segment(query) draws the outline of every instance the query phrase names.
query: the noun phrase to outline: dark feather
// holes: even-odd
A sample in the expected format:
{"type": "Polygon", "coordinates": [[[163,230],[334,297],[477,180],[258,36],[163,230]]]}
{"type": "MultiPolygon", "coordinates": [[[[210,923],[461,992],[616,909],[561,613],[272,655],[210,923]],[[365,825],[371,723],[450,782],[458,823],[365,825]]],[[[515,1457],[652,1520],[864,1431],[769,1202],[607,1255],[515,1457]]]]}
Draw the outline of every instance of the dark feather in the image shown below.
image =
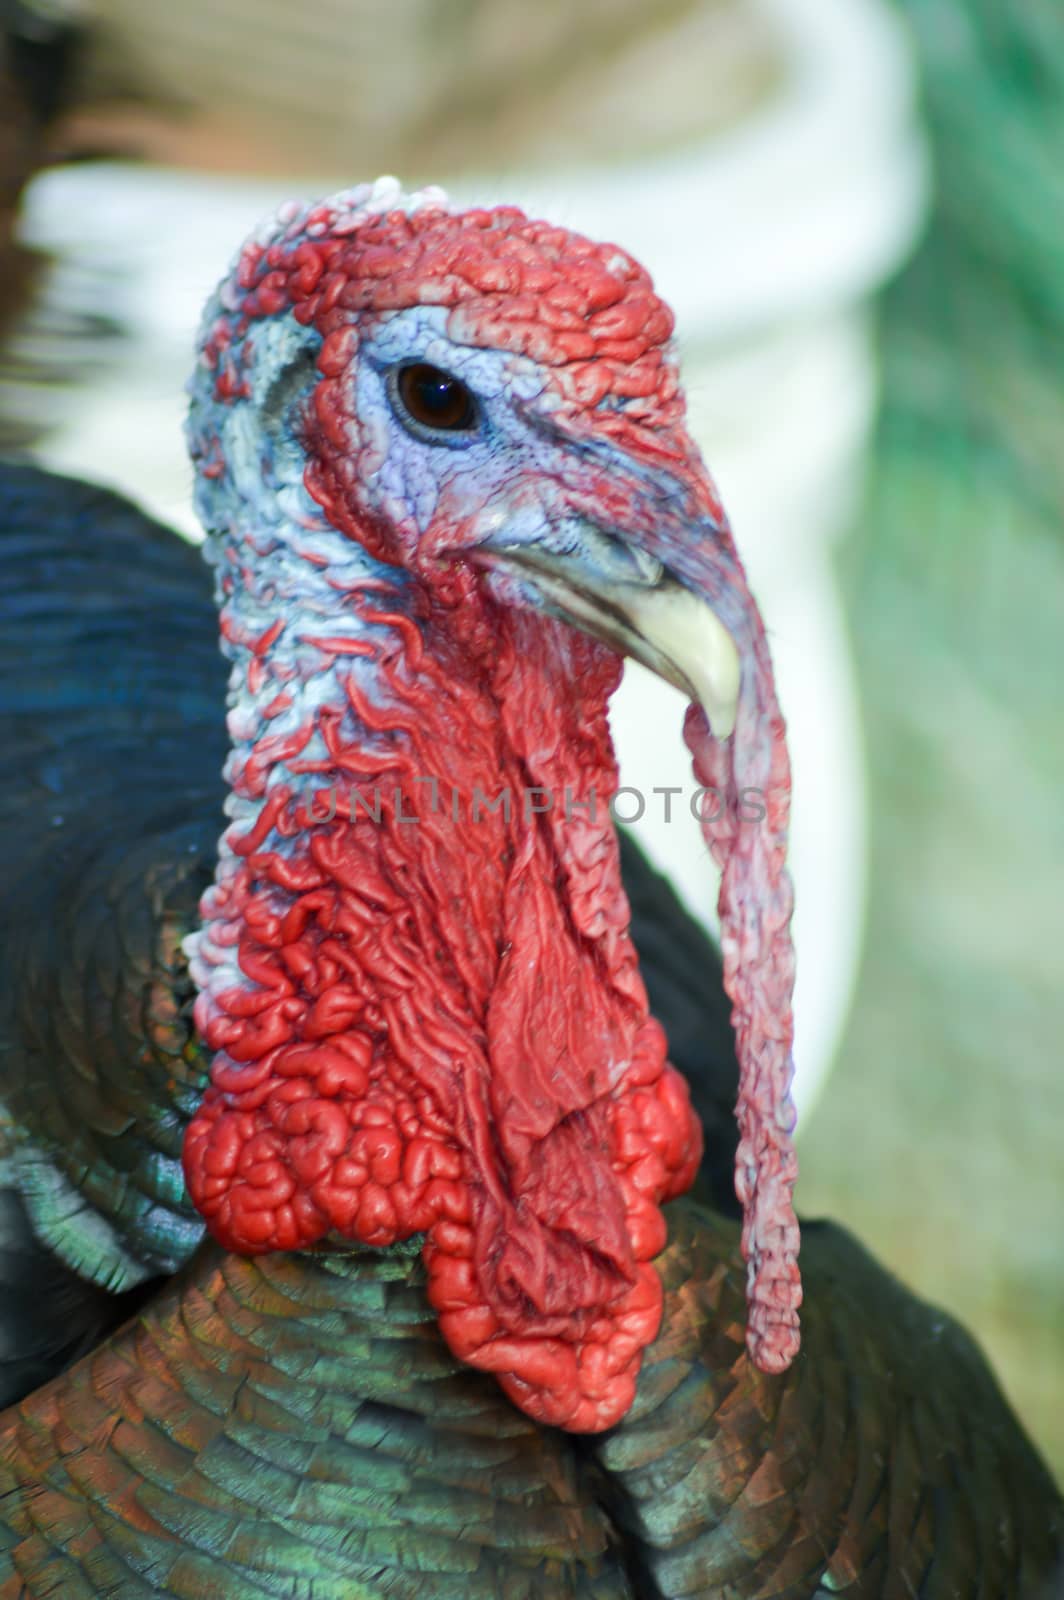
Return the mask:
{"type": "Polygon", "coordinates": [[[803,1223],[803,1344],[794,1366],[780,1378],[760,1373],[744,1350],[745,1274],[734,1226],[683,1200],[671,1208],[671,1242],[658,1261],[667,1293],[662,1335],[647,1354],[636,1403],[621,1426],[592,1446],[607,1485],[608,1505],[637,1555],[642,1600],[670,1600],[673,1596],[784,1597],[825,1600],[832,1595],[937,1600],[1049,1600],[1064,1591],[1064,1508],[1048,1474],[1006,1403],[976,1345],[952,1318],[916,1298],[873,1260],[846,1231],[828,1222],[803,1223]]]}
{"type": "Polygon", "coordinates": [[[202,1089],[204,1066],[190,1023],[191,993],[179,947],[213,867],[221,816],[225,673],[218,651],[209,581],[198,553],[114,496],[21,466],[0,471],[0,706],[6,761],[0,803],[5,862],[0,897],[0,1091],[4,1181],[19,1194],[21,1211],[9,1210],[20,1261],[25,1257],[27,1219],[42,1251],[35,1282],[19,1272],[4,1299],[0,1327],[9,1362],[77,1347],[102,1317],[107,1299],[90,1291],[64,1304],[53,1337],[42,1336],[43,1292],[54,1257],[59,1281],[72,1290],[71,1273],[105,1291],[123,1291],[181,1264],[199,1241],[202,1226],[185,1198],[179,1163],[183,1126],[202,1089]]]}
{"type": "Polygon", "coordinates": [[[188,1267],[100,1349],[0,1419],[0,1589],[29,1596],[172,1595],[180,1597],[385,1596],[416,1600],[559,1600],[563,1597],[640,1600],[868,1597],[944,1600],[1051,1600],[1064,1544],[1064,1522],[1054,1489],[971,1342],[951,1320],[914,1299],[837,1227],[815,1224],[807,1230],[805,1340],[799,1361],[779,1379],[754,1370],[744,1350],[744,1272],[736,1225],[683,1201],[672,1207],[670,1243],[659,1261],[667,1294],[663,1332],[648,1353],[633,1410],[612,1433],[588,1440],[538,1427],[508,1404],[491,1377],[464,1367],[446,1349],[424,1297],[424,1272],[416,1253],[327,1250],[246,1261],[205,1245],[188,1267]]]}

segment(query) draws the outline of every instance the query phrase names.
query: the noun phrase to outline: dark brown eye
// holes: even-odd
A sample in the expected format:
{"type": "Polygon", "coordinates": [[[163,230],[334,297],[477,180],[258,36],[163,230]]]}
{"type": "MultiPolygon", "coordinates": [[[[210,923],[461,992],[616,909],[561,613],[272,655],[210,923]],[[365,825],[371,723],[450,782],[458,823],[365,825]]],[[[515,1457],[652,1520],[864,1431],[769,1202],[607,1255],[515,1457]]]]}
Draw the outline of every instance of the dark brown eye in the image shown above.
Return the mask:
{"type": "Polygon", "coordinates": [[[402,409],[410,420],[424,429],[448,433],[468,432],[476,425],[477,407],[474,397],[465,384],[441,369],[426,363],[415,363],[400,368],[395,380],[395,390],[402,409]]]}

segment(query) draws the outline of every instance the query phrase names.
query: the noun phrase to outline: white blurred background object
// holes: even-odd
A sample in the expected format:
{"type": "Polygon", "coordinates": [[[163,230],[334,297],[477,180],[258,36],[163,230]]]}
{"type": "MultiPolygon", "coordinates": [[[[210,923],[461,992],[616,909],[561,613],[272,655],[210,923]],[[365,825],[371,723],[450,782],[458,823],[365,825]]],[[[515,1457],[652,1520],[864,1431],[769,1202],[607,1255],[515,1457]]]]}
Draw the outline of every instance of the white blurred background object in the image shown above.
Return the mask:
{"type": "MultiPolygon", "coordinates": [[[[660,291],[675,309],[693,431],[718,482],[768,630],[795,771],[791,863],[797,889],[796,1100],[807,1116],[828,1071],[847,1013],[860,955],[866,856],[863,762],[853,669],[832,564],[832,542],[852,517],[877,394],[866,304],[911,246],[924,205],[926,174],[905,40],[882,0],[757,0],[758,16],[776,43],[780,65],[773,91],[723,129],[641,160],[462,172],[457,182],[433,173],[458,201],[507,201],[593,236],[616,239],[650,268],[660,291]]],[[[58,169],[37,178],[27,198],[23,239],[55,255],[68,293],[92,295],[126,330],[115,358],[90,386],[46,397],[54,430],[36,452],[48,466],[121,488],[158,516],[197,537],[182,435],[185,385],[199,309],[245,234],[282,199],[330,191],[377,174],[346,170],[280,182],[103,162],[58,169]]],[[[697,916],[713,928],[717,877],[687,803],[693,784],[681,736],[682,698],[637,667],[629,666],[613,712],[623,782],[646,797],[634,831],[697,916]],[[662,787],[682,789],[666,824],[662,787]]]]}

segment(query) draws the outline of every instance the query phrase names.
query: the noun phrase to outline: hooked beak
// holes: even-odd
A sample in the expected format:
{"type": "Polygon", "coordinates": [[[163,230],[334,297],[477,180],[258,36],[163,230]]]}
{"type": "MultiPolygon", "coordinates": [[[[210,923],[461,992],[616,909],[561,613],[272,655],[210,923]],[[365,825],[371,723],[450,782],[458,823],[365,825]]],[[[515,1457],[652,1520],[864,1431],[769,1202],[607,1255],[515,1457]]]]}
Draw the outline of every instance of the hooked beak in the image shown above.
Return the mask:
{"type": "Polygon", "coordinates": [[[655,557],[580,518],[572,548],[562,553],[536,541],[507,541],[505,528],[472,551],[479,563],[510,574],[534,593],[543,608],[641,663],[703,707],[715,737],[724,741],[734,730],[740,687],[740,657],[735,641],[702,594],[687,586],[655,557]]]}

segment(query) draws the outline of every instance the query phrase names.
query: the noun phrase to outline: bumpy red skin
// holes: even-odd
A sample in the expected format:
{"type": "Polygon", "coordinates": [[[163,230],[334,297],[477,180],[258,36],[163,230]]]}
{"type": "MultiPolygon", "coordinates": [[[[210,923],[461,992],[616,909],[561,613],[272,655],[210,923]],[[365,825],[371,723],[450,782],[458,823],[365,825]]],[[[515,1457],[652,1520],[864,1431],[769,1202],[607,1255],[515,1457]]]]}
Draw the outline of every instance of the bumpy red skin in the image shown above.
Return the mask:
{"type": "Polygon", "coordinates": [[[247,1065],[220,1065],[186,1140],[189,1189],[217,1238],[241,1252],[301,1247],[333,1230],[378,1247],[424,1231],[430,1295],[449,1345],[461,1358],[494,1371],[517,1402],[538,1419],[587,1432],[612,1424],[630,1405],[641,1351],[657,1332],[662,1296],[651,1261],[666,1239],[658,1203],[690,1185],[702,1146],[682,1080],[666,1064],[662,1029],[650,1018],[630,941],[612,826],[550,816],[473,812],[472,795],[534,785],[584,799],[592,782],[603,798],[616,784],[602,709],[617,670],[606,651],[558,626],[502,612],[482,619],[481,658],[426,656],[414,681],[396,665],[389,674],[410,740],[393,765],[370,775],[350,751],[351,781],[384,793],[379,826],[356,805],[356,819],[308,828],[300,806],[280,824],[306,837],[297,864],[246,841],[247,861],[222,911],[262,992],[236,991],[203,1026],[208,1045],[247,1065]],[[544,669],[569,651],[581,694],[544,695],[544,669]],[[435,770],[460,733],[460,760],[453,753],[438,812],[416,777],[435,770]],[[274,911],[278,888],[291,903],[282,918],[274,911]]]}
{"type": "MultiPolygon", "coordinates": [[[[203,913],[229,930],[256,990],[236,989],[198,1018],[216,1059],[211,1086],[187,1136],[184,1165],[192,1197],[221,1242],[243,1252],[304,1247],[332,1230],[378,1247],[424,1232],[430,1296],[451,1349],[464,1360],[495,1372],[516,1403],[539,1420],[584,1432],[612,1426],[630,1406],[642,1350],[657,1332],[662,1292],[650,1262],[665,1240],[660,1204],[690,1186],[701,1151],[700,1131],[648,1005],[630,942],[614,832],[600,805],[617,783],[605,712],[620,666],[610,651],[546,617],[498,606],[472,568],[437,561],[455,536],[442,519],[413,549],[369,509],[362,487],[374,463],[353,412],[348,374],[358,349],[357,315],[428,302],[450,307],[450,337],[529,355],[555,370],[558,403],[572,429],[613,436],[634,458],[665,466],[689,482],[694,503],[723,523],[712,488],[682,427],[682,402],[664,348],[673,324],[644,271],[619,252],[511,213],[422,211],[364,221],[354,233],[247,251],[240,266],[241,305],[206,346],[221,402],[246,392],[232,343],[259,319],[290,311],[324,336],[307,447],[306,485],[333,524],[378,558],[406,566],[420,578],[418,627],[398,613],[391,618],[408,649],[377,664],[389,687],[388,727],[403,730],[386,765],[356,748],[338,749],[324,782],[400,790],[379,825],[360,813],[319,823],[275,788],[253,838],[228,837],[246,864],[227,889],[208,893],[203,913]],[[532,787],[601,798],[597,821],[583,812],[470,816],[471,794],[532,787]],[[416,777],[441,771],[464,799],[434,811],[416,777]],[[263,847],[271,830],[299,840],[293,855],[263,847]],[[595,409],[607,393],[627,399],[624,409],[595,409]]],[[[237,782],[247,796],[264,795],[268,755],[237,782]]],[[[387,594],[346,599],[388,614],[387,594]]],[[[346,692],[368,728],[380,712],[346,692]]],[[[270,673],[268,643],[248,670],[270,673]]],[[[225,471],[207,448],[200,471],[225,471]]]]}

